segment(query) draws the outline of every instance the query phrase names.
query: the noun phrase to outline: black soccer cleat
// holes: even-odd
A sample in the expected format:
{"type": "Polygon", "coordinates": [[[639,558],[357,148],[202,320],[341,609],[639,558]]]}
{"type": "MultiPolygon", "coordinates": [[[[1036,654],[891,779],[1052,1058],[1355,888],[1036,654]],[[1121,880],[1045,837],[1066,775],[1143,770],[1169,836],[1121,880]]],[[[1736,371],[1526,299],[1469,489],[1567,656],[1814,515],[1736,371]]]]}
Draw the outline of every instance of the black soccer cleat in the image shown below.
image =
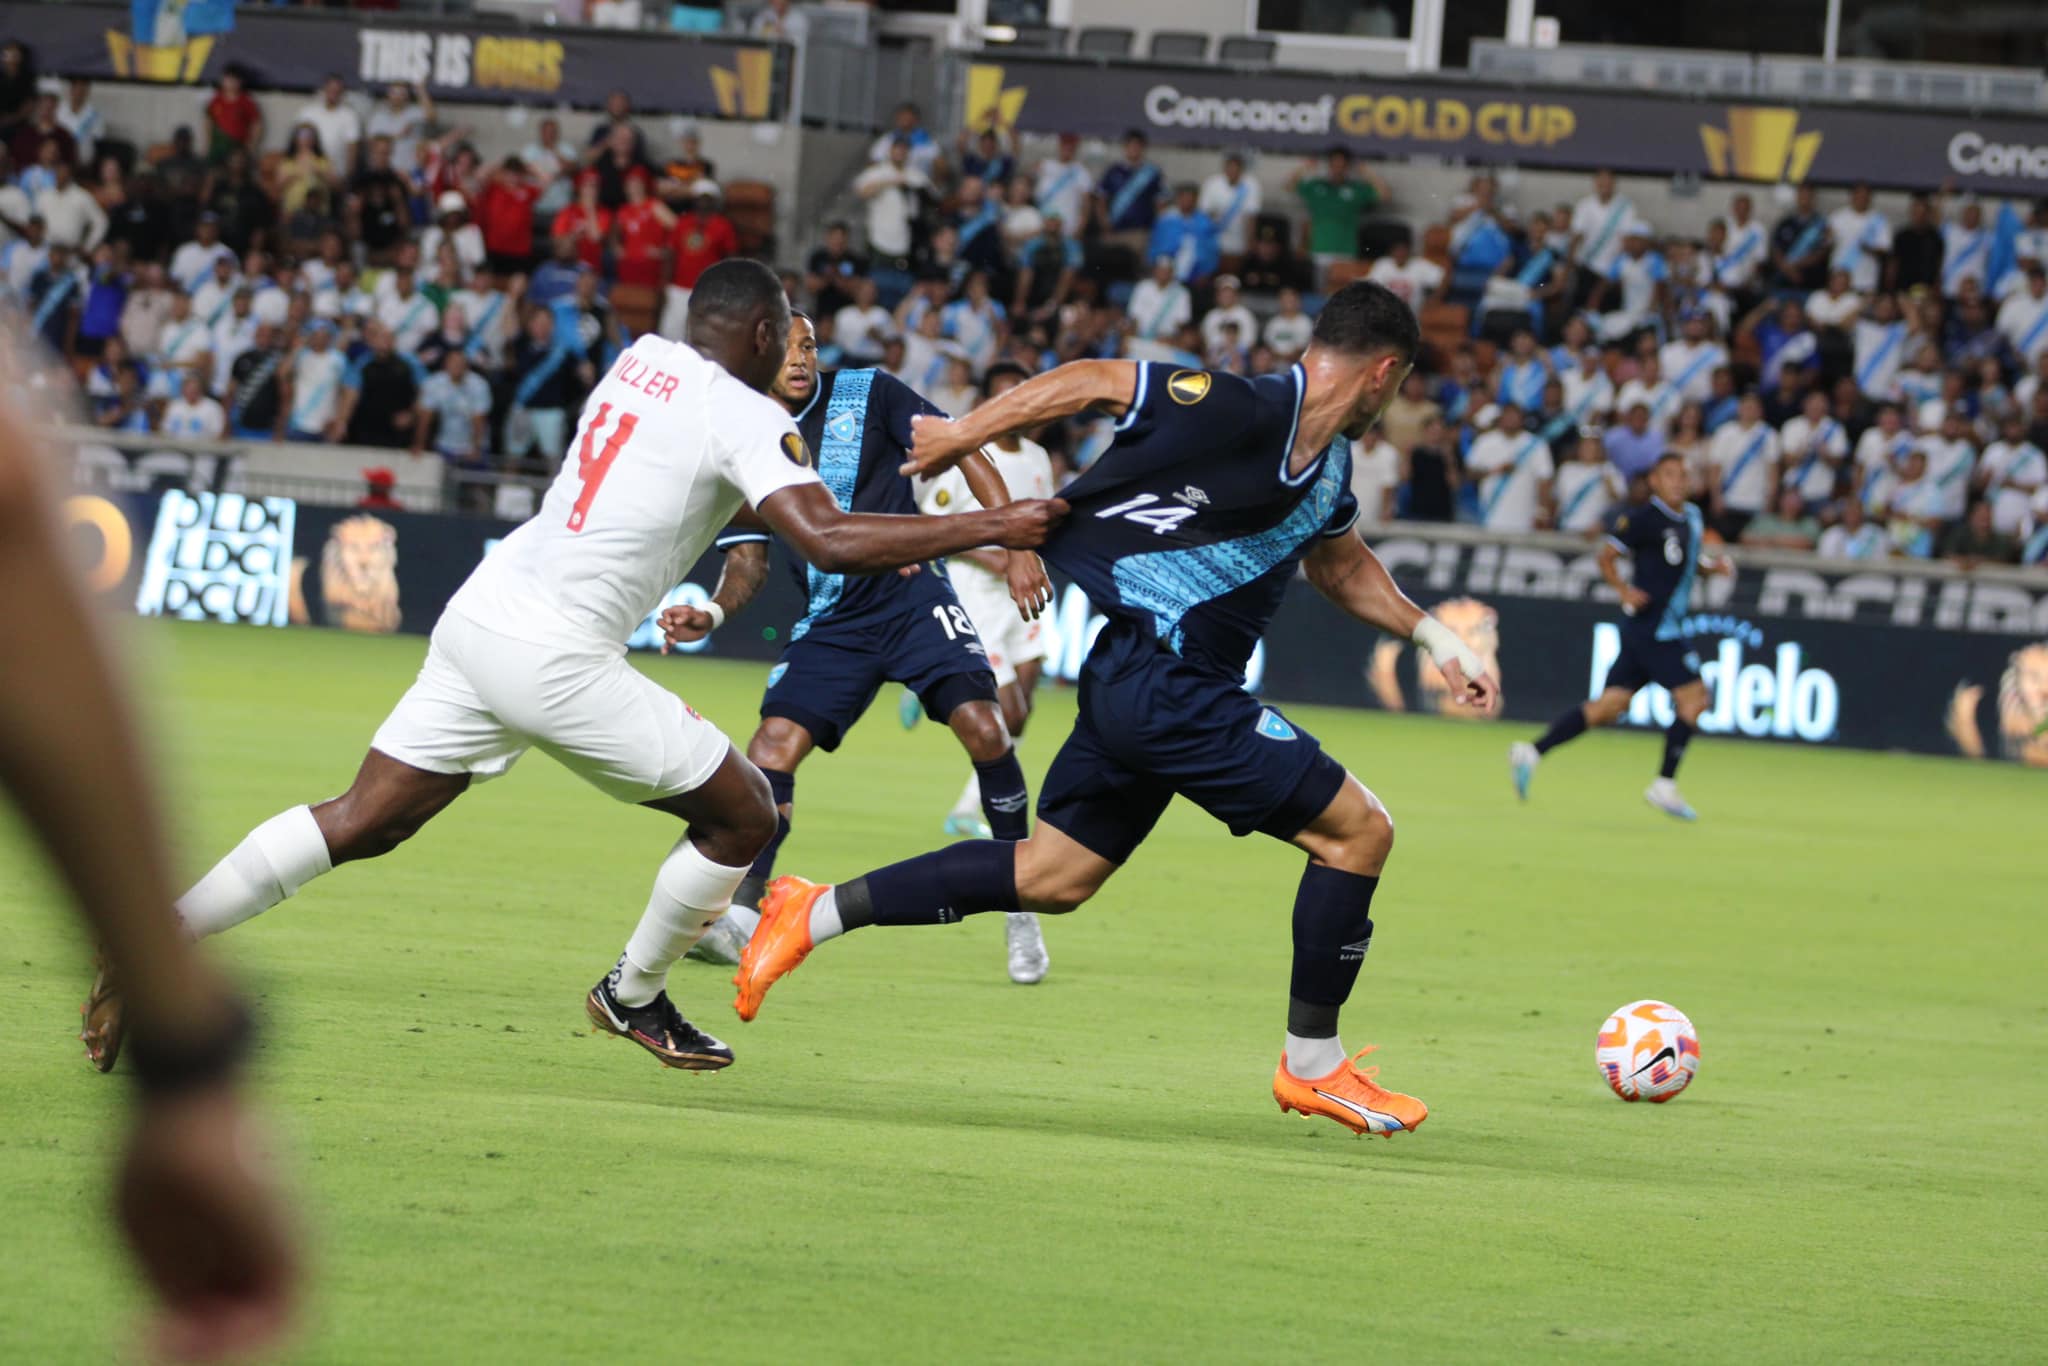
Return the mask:
{"type": "Polygon", "coordinates": [[[613,993],[616,968],[588,992],[585,1009],[598,1030],[627,1039],[648,1051],[669,1068],[694,1071],[718,1070],[730,1065],[735,1055],[725,1043],[693,1026],[673,1005],[665,991],[643,1006],[626,1006],[613,993]]]}

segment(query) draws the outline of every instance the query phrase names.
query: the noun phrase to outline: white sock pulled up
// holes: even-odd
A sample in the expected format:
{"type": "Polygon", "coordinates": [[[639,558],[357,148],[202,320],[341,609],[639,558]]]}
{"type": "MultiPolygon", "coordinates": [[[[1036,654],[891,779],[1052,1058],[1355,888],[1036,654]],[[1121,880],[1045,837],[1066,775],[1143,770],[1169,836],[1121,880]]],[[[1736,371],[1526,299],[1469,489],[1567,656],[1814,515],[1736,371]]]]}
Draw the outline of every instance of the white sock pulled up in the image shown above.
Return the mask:
{"type": "Polygon", "coordinates": [[[1344,1064],[1349,1057],[1339,1037],[1309,1038],[1295,1035],[1290,1032],[1285,1035],[1285,1054],[1288,1071],[1301,1080],[1314,1080],[1328,1075],[1344,1064]]]}
{"type": "Polygon", "coordinates": [[[730,867],[712,862],[686,838],[679,840],[659,867],[647,907],[620,960],[614,993],[625,1006],[647,1005],[664,989],[669,969],[693,947],[709,926],[727,912],[733,894],[750,869],[746,866],[730,867]]]}
{"type": "Polygon", "coordinates": [[[308,882],[332,869],[328,846],[308,806],[300,805],[278,814],[259,826],[176,902],[176,912],[195,939],[225,931],[273,907],[296,892],[308,882]]]}

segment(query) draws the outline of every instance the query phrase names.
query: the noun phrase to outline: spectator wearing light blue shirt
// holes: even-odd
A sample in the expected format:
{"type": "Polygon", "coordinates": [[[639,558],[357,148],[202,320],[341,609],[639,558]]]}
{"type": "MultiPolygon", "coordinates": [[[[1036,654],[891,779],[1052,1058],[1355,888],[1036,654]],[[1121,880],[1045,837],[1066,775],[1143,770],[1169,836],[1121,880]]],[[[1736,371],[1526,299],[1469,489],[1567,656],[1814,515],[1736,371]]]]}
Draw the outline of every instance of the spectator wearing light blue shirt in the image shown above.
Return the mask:
{"type": "Polygon", "coordinates": [[[446,356],[443,369],[429,376],[419,393],[413,437],[413,454],[423,454],[431,439],[432,448],[448,463],[462,468],[475,468],[485,464],[482,454],[492,397],[488,383],[470,367],[465,352],[452,349],[446,356]]]}
{"type": "Polygon", "coordinates": [[[1147,253],[1150,260],[1165,257],[1173,259],[1175,276],[1182,283],[1197,287],[1217,271],[1220,259],[1220,242],[1215,221],[1197,208],[1197,188],[1191,184],[1176,187],[1174,205],[1160,216],[1151,233],[1147,253]]]}

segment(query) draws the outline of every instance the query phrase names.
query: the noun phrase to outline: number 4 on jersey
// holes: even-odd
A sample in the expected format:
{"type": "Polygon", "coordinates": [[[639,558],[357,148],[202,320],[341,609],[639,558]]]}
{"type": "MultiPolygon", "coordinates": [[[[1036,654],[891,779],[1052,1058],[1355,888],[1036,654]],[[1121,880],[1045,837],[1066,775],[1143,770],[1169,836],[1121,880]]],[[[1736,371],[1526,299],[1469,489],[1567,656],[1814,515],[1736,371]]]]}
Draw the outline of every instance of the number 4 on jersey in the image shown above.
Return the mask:
{"type": "Polygon", "coordinates": [[[1157,536],[1175,529],[1181,522],[1196,515],[1196,509],[1192,507],[1153,507],[1159,500],[1158,494],[1142,493],[1124,502],[1104,509],[1095,514],[1098,519],[1122,518],[1147,527],[1157,536]]]}
{"type": "Polygon", "coordinates": [[[581,532],[593,500],[612,464],[637,427],[637,415],[621,412],[617,425],[600,450],[596,448],[597,436],[609,417],[611,404],[601,403],[594,418],[584,433],[578,455],[577,475],[583,486],[566,524],[572,532],[581,532]]]}

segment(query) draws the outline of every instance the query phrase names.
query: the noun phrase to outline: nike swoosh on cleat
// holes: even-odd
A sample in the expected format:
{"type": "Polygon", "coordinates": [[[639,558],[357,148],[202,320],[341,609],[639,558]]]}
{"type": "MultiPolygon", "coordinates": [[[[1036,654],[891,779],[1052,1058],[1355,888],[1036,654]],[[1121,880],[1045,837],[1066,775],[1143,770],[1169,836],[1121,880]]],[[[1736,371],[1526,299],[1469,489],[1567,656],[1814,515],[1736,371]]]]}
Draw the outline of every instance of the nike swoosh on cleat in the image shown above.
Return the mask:
{"type": "Polygon", "coordinates": [[[1388,1114],[1372,1110],[1346,1098],[1324,1091],[1319,1088],[1312,1088],[1314,1094],[1344,1107],[1369,1123],[1378,1123],[1394,1130],[1402,1130],[1406,1128],[1400,1120],[1388,1114]]]}
{"type": "Polygon", "coordinates": [[[1672,1048],[1667,1047],[1654,1056],[1646,1063],[1630,1075],[1639,1075],[1655,1066],[1660,1062],[1668,1062],[1675,1063],[1676,1055],[1672,1048]]]}

